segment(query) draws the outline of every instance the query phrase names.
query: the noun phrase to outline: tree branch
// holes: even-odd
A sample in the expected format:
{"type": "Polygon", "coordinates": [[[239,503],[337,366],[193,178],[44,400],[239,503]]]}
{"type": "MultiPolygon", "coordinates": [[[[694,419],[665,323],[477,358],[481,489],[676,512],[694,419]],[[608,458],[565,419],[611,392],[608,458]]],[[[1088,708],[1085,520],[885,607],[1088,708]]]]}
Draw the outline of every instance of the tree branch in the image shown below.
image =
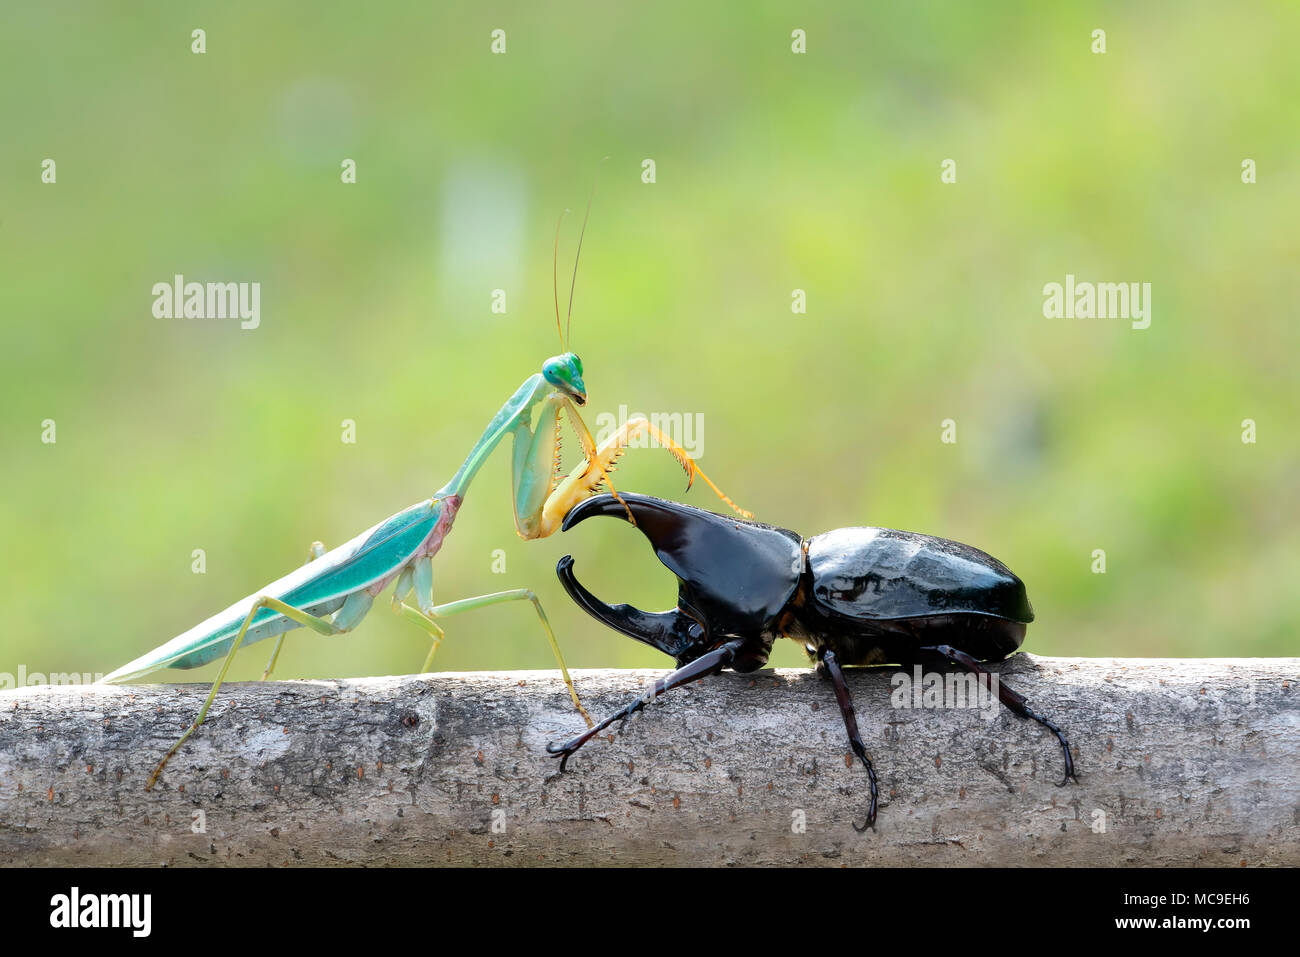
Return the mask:
{"type": "MultiPolygon", "coordinates": [[[[855,833],[867,808],[867,775],[852,759],[830,684],[805,670],[715,676],[659,698],[614,736],[602,735],[576,754],[562,776],[544,747],[584,729],[555,672],[470,673],[343,680],[231,684],[223,688],[205,724],[169,764],[157,788],[144,792],[147,773],[195,715],[207,688],[199,685],[36,687],[0,693],[0,861],[31,865],[274,864],[520,864],[1071,865],[1300,865],[1300,659],[1044,659],[1023,654],[992,670],[1063,728],[1074,748],[1080,783],[1059,787],[1063,755],[1049,731],[1006,711],[892,708],[889,671],[848,674],[864,739],[880,778],[881,806],[875,832],[855,833]]],[[[622,706],[662,671],[575,671],[583,702],[597,719],[622,706]]]]}

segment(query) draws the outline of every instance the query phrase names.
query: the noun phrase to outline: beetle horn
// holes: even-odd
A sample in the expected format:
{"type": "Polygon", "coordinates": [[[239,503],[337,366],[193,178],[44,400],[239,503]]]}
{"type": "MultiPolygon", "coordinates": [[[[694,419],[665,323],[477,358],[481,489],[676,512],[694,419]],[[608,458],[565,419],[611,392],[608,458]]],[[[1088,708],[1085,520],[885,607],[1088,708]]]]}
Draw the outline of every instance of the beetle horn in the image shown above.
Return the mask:
{"type": "Polygon", "coordinates": [[[680,579],[679,609],[703,625],[712,636],[756,634],[769,626],[795,592],[802,569],[802,544],[799,534],[782,528],[751,522],[648,496],[624,493],[621,501],[606,493],[578,503],[567,515],[561,527],[566,530],[594,515],[623,516],[630,510],[639,531],[647,538],[661,562],[680,579]]]}
{"type": "Polygon", "coordinates": [[[557,576],[570,597],[593,617],[620,632],[649,645],[680,661],[685,653],[703,637],[703,629],[687,615],[676,609],[657,613],[649,613],[626,604],[610,605],[600,601],[577,580],[572,570],[574,562],[571,555],[565,555],[556,565],[557,576]]]}
{"type": "MultiPolygon", "coordinates": [[[[624,507],[610,494],[599,494],[581,501],[568,512],[561,525],[561,531],[567,531],[580,522],[597,515],[626,515],[624,507]]],[[[621,496],[635,515],[642,511],[641,504],[641,496],[630,494],[622,494],[621,496]]]]}

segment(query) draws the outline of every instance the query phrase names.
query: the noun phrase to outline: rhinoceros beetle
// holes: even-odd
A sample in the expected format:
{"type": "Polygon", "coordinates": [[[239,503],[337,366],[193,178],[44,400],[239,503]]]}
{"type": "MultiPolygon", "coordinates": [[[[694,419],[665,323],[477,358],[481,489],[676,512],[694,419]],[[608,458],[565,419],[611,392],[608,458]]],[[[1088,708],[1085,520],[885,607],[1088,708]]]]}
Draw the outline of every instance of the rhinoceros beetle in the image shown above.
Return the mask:
{"type": "MultiPolygon", "coordinates": [[[[673,657],[679,667],[615,714],[565,744],[548,746],[548,752],[561,758],[560,771],[577,749],[610,725],[633,714],[663,692],[729,668],[744,673],[763,667],[780,635],[802,642],[821,673],[831,681],[853,751],[867,769],[871,802],[862,832],[874,825],[878,797],[876,776],[861,738],[842,666],[945,664],[987,677],[979,662],[1003,661],[1020,647],[1033,614],[1023,582],[995,558],[973,547],[928,535],[875,527],[841,528],[805,540],[795,531],[721,515],[653,497],[624,493],[617,499],[608,493],[585,500],[569,512],[561,527],[566,531],[592,516],[632,516],[662,562],[680,581],[677,608],[652,614],[624,604],[610,606],[595,598],[574,576],[572,555],[557,563],[557,576],[573,600],[598,620],[673,657]]],[[[1014,713],[1042,724],[1057,737],[1065,757],[1065,783],[1075,775],[1069,742],[1056,724],[1029,708],[1023,696],[999,682],[999,701],[1014,713]]]]}

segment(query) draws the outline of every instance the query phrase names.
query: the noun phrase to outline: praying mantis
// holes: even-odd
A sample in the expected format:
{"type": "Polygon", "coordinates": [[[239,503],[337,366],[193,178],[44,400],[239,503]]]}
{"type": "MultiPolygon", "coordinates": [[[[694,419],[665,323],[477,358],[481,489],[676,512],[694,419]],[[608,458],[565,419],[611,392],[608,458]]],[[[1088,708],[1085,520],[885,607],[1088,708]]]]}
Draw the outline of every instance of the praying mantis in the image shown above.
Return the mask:
{"type": "MultiPolygon", "coordinates": [[[[532,589],[519,588],[438,604],[434,602],[432,560],[450,531],[474,477],[503,439],[513,436],[512,491],[516,531],[525,540],[545,538],[557,531],[570,510],[605,486],[618,497],[608,474],[630,443],[646,433],[673,454],[688,476],[688,490],[697,476],[742,517],[751,517],[707,478],[684,448],[642,416],[629,420],[598,446],[578,411],[588,400],[581,359],[569,349],[559,319],[558,288],[555,289],[556,322],[563,352],[544,361],[541,371],[528,377],[500,408],[449,482],[426,499],[395,514],[328,552],[320,541],[312,544],[307,563],[104,677],[103,683],[124,683],[165,668],[193,669],[224,656],[222,666],[198,715],[149,775],[145,790],[153,789],[168,761],[202,725],[238,650],[255,642],[279,636],[262,679],[272,674],[287,632],[302,626],[329,637],[351,632],[366,616],[378,596],[392,584],[392,610],[424,631],[432,642],[421,672],[428,672],[445,633],[439,621],[453,615],[507,601],[530,601],[557,661],[572,702],[591,728],[593,723],[580,701],[547,616],[532,589]],[[567,419],[581,444],[585,459],[566,476],[560,476],[561,419],[567,419]]],[[[586,224],[585,218],[574,266],[574,279],[586,224]]],[[[571,327],[573,288],[571,284],[568,323],[571,327]]]]}

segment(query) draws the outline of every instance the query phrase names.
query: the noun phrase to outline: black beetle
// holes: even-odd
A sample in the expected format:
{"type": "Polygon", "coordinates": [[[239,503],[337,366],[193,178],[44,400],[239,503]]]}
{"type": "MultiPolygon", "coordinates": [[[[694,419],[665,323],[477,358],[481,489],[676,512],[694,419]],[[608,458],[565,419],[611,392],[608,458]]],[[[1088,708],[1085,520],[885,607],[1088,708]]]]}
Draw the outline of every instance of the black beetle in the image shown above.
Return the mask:
{"type": "MultiPolygon", "coordinates": [[[[574,576],[571,555],[557,563],[557,574],[570,596],[596,619],[675,658],[679,668],[606,720],[563,745],[549,745],[548,752],[561,757],[561,771],[574,751],[615,721],[626,718],[669,689],[730,668],[747,673],[765,665],[776,638],[785,636],[801,642],[833,685],[852,749],[867,769],[872,797],[864,831],[874,824],[877,806],[877,779],[863,744],[841,666],[946,662],[977,675],[989,675],[978,663],[1004,660],[1020,647],[1033,614],[1023,582],[1002,563],[974,547],[926,535],[883,528],[843,528],[807,539],[788,529],[741,520],[653,497],[623,493],[622,502],[607,494],[584,500],[568,513],[563,531],[594,515],[624,516],[629,511],[663,563],[680,581],[677,609],[651,614],[625,604],[610,606],[596,599],[574,576]]],[[[999,700],[1015,714],[1037,721],[1055,734],[1065,754],[1065,783],[1075,775],[1069,743],[1057,725],[1028,708],[1026,698],[998,682],[999,700]]]]}

